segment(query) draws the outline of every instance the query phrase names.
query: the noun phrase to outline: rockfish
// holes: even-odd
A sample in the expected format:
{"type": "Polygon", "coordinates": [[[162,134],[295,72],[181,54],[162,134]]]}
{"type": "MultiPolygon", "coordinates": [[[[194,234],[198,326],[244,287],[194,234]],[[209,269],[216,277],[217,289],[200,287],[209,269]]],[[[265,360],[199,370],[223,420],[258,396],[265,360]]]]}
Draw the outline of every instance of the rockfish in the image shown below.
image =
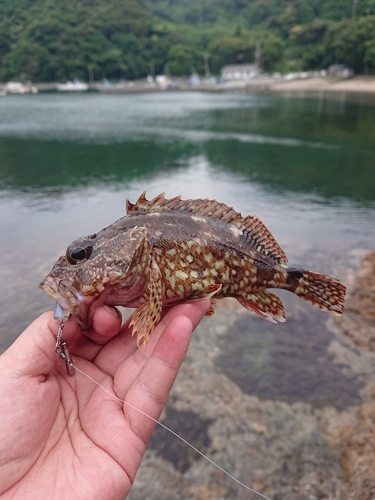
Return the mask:
{"type": "Polygon", "coordinates": [[[99,232],[77,240],[70,244],[64,256],[60,257],[40,287],[56,300],[63,320],[73,315],[84,330],[91,325],[94,311],[103,304],[136,308],[131,321],[133,335],[137,333],[137,343],[146,345],[153,330],[160,320],[163,306],[211,298],[210,316],[214,311],[215,299],[234,297],[247,309],[272,322],[285,322],[285,312],[280,298],[267,289],[275,288],[288,290],[313,305],[336,315],[343,315],[346,287],[337,279],[299,268],[289,267],[285,253],[262,222],[255,215],[243,217],[231,207],[213,200],[204,199],[186,200],[177,197],[167,200],[163,193],[148,202],[144,192],[135,204],[127,202],[127,215],[99,232]]]}

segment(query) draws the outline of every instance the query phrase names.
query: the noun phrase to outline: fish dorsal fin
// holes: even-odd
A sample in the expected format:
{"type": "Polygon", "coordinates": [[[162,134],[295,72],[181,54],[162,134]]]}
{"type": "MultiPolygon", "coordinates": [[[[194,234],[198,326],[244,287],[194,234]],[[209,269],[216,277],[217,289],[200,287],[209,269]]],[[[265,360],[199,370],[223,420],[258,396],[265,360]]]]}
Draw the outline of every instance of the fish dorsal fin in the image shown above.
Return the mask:
{"type": "Polygon", "coordinates": [[[242,217],[242,215],[224,203],[220,203],[215,200],[203,199],[196,199],[182,200],[181,195],[167,200],[164,192],[149,201],[146,197],[145,191],[134,204],[127,200],[126,205],[128,215],[135,215],[141,213],[147,213],[177,212],[185,214],[216,219],[235,225],[242,232],[246,243],[258,251],[270,256],[282,264],[287,264],[287,259],[284,252],[271,234],[261,221],[255,216],[242,217]]]}
{"type": "Polygon", "coordinates": [[[241,215],[232,208],[223,203],[220,203],[215,200],[203,199],[196,199],[182,200],[180,195],[169,200],[164,197],[165,193],[160,194],[150,201],[146,199],[146,192],[143,192],[135,204],[131,203],[128,199],[126,202],[127,215],[133,215],[148,212],[155,212],[159,213],[166,212],[176,212],[189,214],[197,216],[214,218],[227,222],[231,222],[243,220],[241,215]]]}
{"type": "Polygon", "coordinates": [[[257,251],[263,252],[277,260],[281,264],[287,264],[288,260],[284,252],[270,232],[263,223],[256,215],[244,217],[239,224],[236,224],[239,229],[243,231],[243,235],[250,245],[254,247],[257,251]]]}

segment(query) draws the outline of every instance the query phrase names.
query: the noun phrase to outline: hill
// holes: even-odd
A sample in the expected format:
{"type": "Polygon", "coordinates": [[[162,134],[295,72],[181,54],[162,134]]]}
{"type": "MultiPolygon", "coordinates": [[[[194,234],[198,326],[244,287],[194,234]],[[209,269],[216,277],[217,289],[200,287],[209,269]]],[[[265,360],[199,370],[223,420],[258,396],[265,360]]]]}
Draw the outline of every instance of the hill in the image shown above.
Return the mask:
{"type": "Polygon", "coordinates": [[[188,74],[193,70],[204,73],[208,63],[211,73],[217,73],[224,64],[254,61],[256,46],[260,47],[260,61],[265,71],[292,71],[324,68],[333,63],[346,63],[358,73],[375,72],[375,0],[312,0],[67,0],[60,2],[53,0],[3,0],[0,4],[0,80],[25,79],[36,81],[54,81],[77,77],[88,80],[89,72],[93,72],[96,80],[106,77],[132,79],[159,73],[188,74]]]}

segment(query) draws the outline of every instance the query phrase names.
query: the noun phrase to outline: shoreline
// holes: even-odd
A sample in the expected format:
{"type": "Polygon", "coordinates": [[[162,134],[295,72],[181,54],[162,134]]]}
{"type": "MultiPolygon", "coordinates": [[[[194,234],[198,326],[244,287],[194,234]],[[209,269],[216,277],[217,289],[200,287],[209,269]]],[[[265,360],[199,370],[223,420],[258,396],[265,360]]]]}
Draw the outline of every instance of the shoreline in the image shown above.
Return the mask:
{"type": "Polygon", "coordinates": [[[92,86],[91,89],[103,93],[111,94],[132,93],[163,92],[169,92],[173,91],[180,92],[198,91],[205,92],[231,92],[235,91],[254,92],[279,92],[318,93],[325,92],[367,94],[375,94],[375,77],[358,77],[347,80],[333,80],[326,77],[317,77],[305,79],[297,79],[290,81],[282,81],[278,79],[270,77],[260,77],[253,80],[247,81],[231,81],[213,85],[209,84],[188,85],[187,83],[179,81],[175,86],[168,88],[162,88],[155,86],[149,86],[142,84],[137,84],[108,87],[92,86]]]}
{"type": "MultiPolygon", "coordinates": [[[[101,85],[98,83],[91,83],[89,86],[89,92],[95,92],[107,94],[133,94],[137,93],[176,92],[236,92],[240,91],[245,92],[268,92],[306,94],[336,93],[363,94],[371,95],[375,93],[375,76],[359,76],[345,80],[339,80],[326,77],[315,77],[302,79],[300,78],[288,81],[265,75],[246,81],[231,81],[215,84],[209,84],[203,83],[195,85],[189,85],[186,79],[180,78],[176,79],[174,85],[167,88],[161,88],[155,84],[151,84],[141,81],[129,82],[121,84],[107,85],[101,85]]],[[[57,92],[56,83],[37,83],[33,85],[40,92],[57,92]]],[[[67,93],[82,93],[75,91],[67,93]]],[[[0,83],[0,88],[5,86],[0,83]]]]}
{"type": "Polygon", "coordinates": [[[277,83],[269,87],[271,91],[283,91],[323,92],[339,92],[362,93],[375,93],[375,77],[371,78],[359,77],[346,80],[332,81],[327,78],[313,78],[302,80],[301,79],[288,82],[277,83]]]}

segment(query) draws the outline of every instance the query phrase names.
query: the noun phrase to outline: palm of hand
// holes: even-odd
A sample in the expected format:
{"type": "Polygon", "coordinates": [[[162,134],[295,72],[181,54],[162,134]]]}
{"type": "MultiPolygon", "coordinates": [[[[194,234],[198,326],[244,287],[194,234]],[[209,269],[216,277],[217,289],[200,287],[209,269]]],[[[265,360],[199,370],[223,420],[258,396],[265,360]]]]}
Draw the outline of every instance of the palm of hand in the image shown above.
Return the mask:
{"type": "Polygon", "coordinates": [[[75,366],[101,384],[109,393],[79,372],[73,377],[66,375],[64,364],[57,361],[53,350],[57,326],[51,315],[41,317],[33,323],[8,351],[0,359],[0,373],[7,374],[10,379],[0,386],[0,396],[2,400],[0,438],[0,494],[5,498],[30,498],[35,490],[35,498],[39,498],[42,490],[44,498],[78,498],[82,499],[123,498],[128,494],[155,423],[131,407],[122,404],[122,400],[158,419],[187,349],[191,332],[207,310],[208,302],[177,306],[169,311],[154,332],[147,348],[137,348],[135,341],[129,334],[127,325],[120,329],[119,318],[102,309],[96,314],[92,331],[87,335],[97,343],[108,342],[104,346],[95,344],[82,336],[74,320],[68,322],[64,331],[64,338],[69,344],[75,366]]]}

